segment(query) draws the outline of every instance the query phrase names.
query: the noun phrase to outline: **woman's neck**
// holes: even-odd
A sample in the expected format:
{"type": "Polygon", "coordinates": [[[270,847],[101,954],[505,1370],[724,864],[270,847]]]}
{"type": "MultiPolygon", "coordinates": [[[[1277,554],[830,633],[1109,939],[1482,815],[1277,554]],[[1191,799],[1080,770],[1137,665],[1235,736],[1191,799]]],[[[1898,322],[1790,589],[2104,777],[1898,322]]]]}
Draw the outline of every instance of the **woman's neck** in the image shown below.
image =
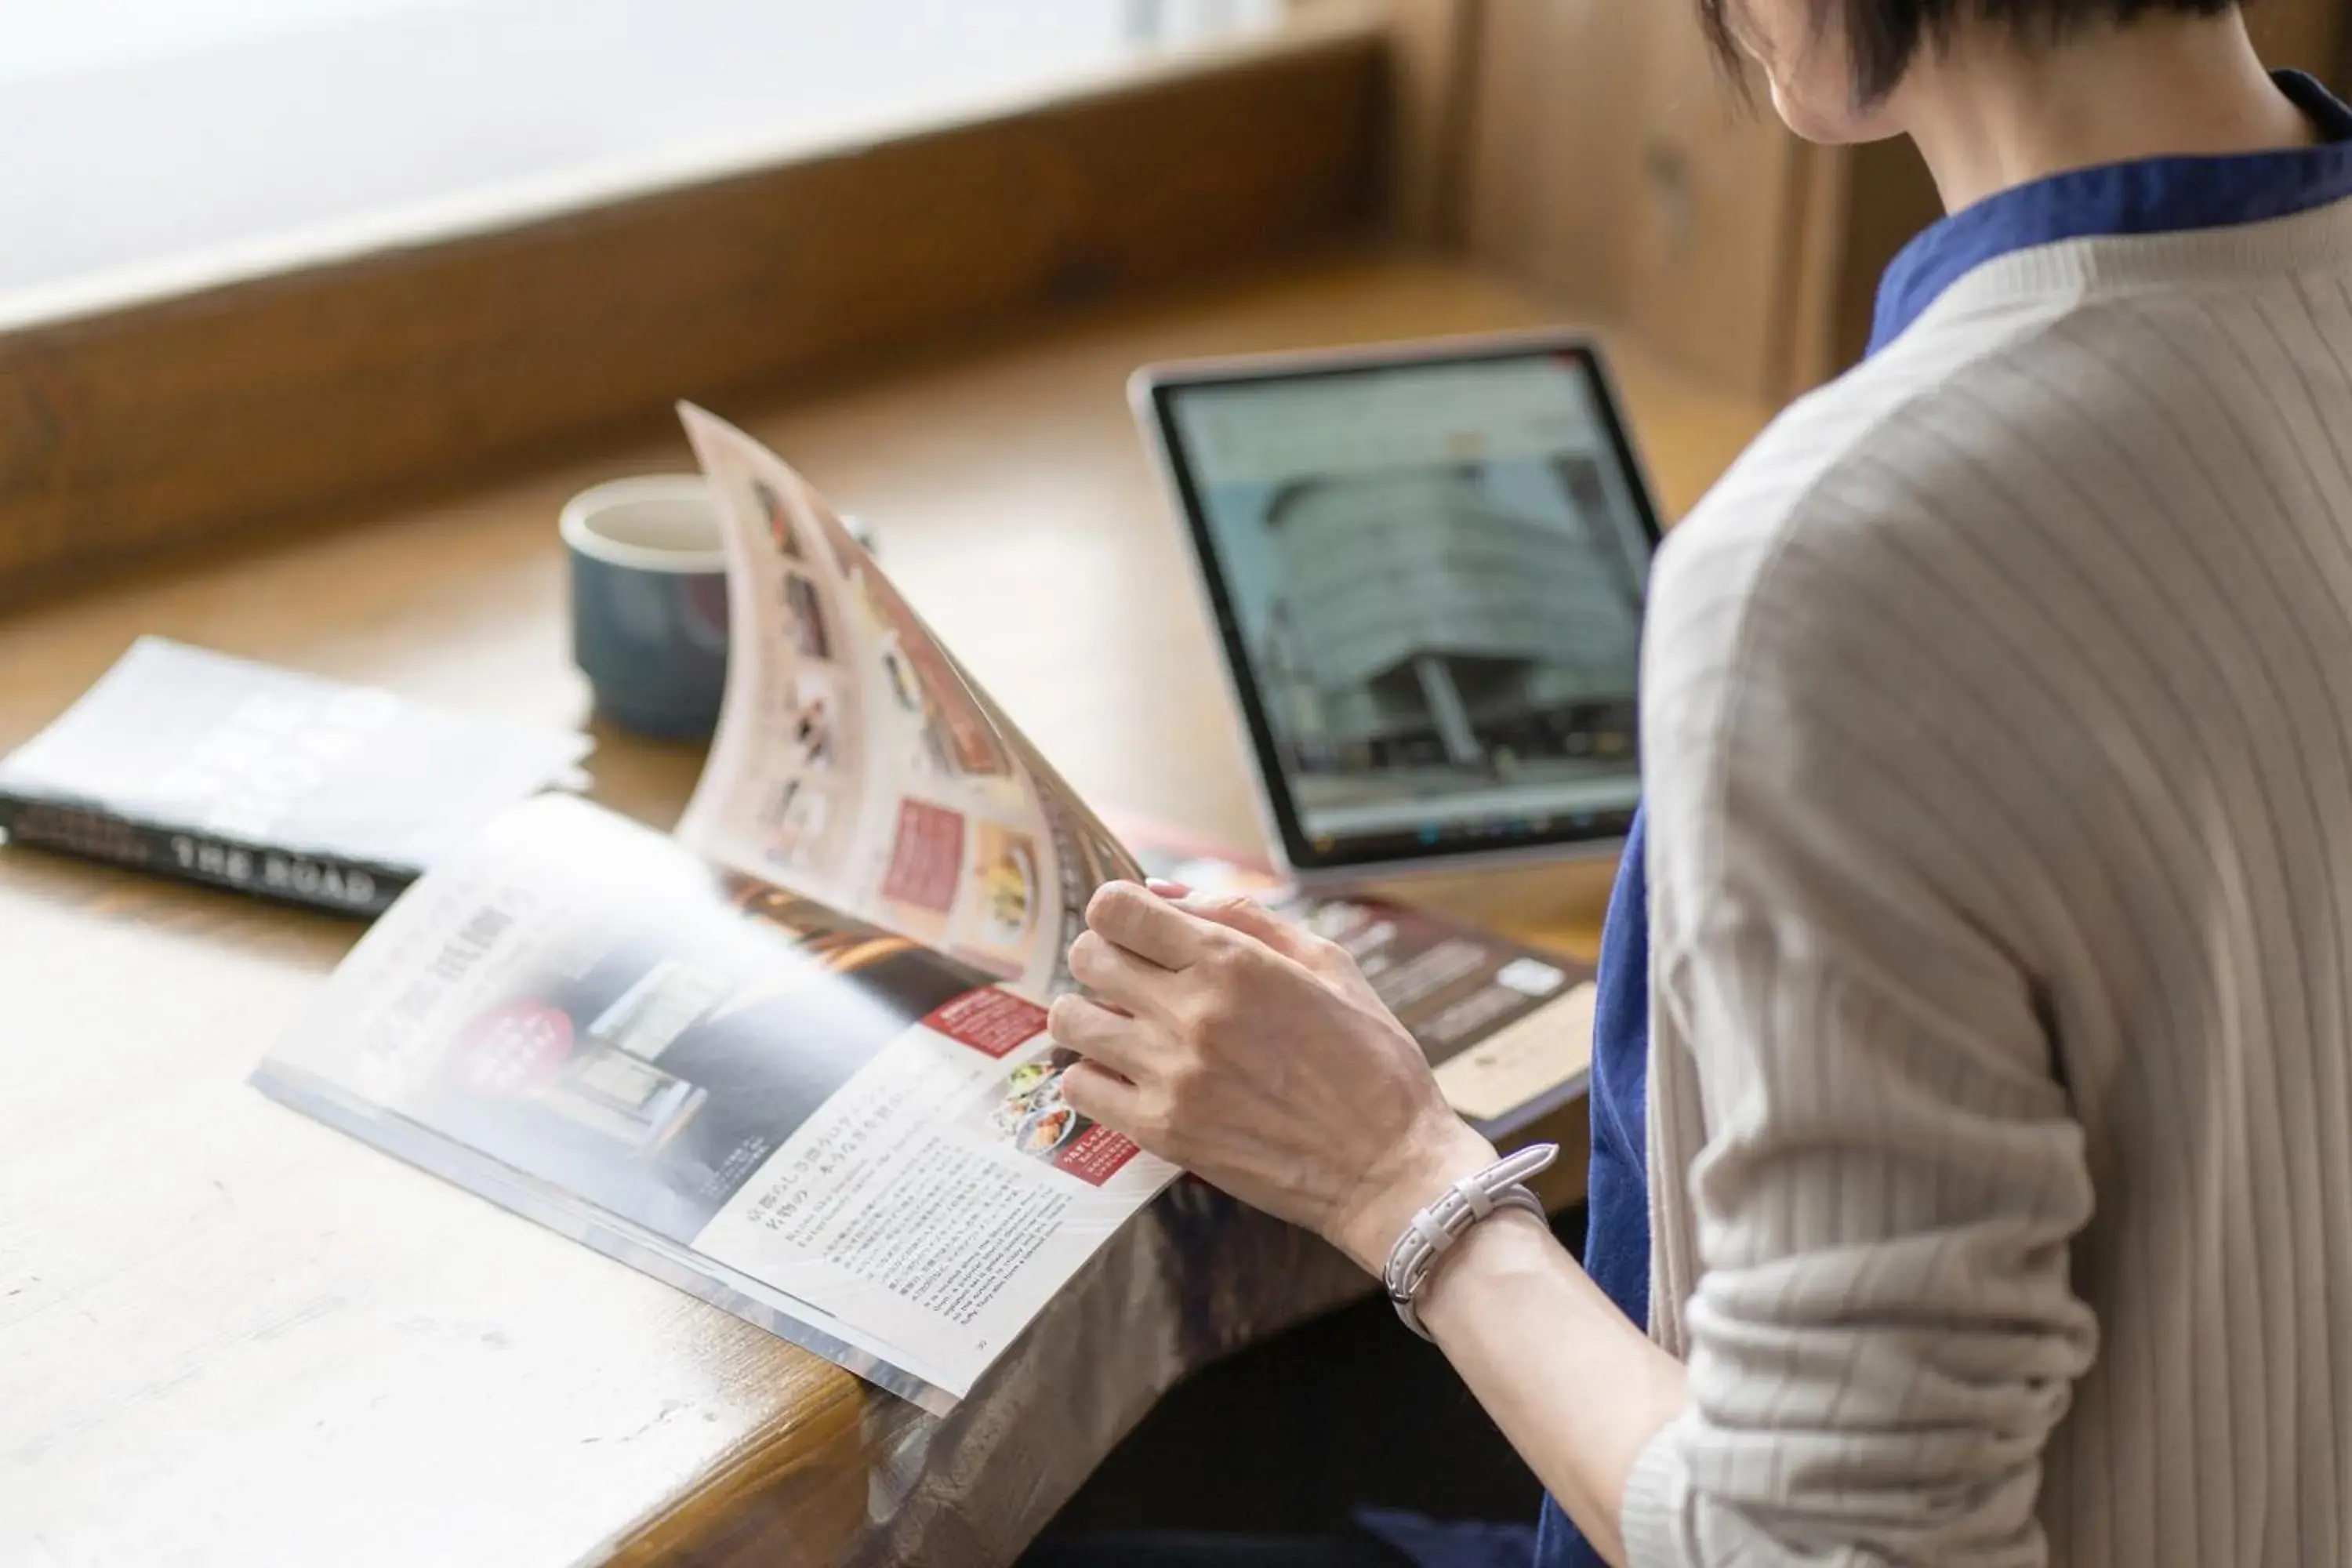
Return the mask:
{"type": "Polygon", "coordinates": [[[1928,165],[1948,211],[1955,211],[2010,187],[2064,171],[2163,155],[2226,154],[2308,144],[2314,132],[2300,110],[2278,90],[2256,57],[2236,11],[2208,18],[2148,18],[2128,27],[2080,34],[2053,47],[2022,49],[1998,28],[1979,28],[1960,35],[1944,50],[1925,50],[1886,104],[1888,118],[1912,137],[1928,165]]]}

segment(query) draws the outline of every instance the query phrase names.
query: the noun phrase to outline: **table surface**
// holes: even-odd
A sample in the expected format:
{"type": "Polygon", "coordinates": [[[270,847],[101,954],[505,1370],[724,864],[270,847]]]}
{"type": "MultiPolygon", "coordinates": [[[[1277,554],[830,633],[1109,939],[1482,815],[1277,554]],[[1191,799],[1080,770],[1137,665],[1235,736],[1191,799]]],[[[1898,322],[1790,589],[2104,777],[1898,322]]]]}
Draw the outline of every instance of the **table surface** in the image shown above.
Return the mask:
{"type": "MultiPolygon", "coordinates": [[[[13,1081],[0,1110],[0,1559],[35,1563],[564,1563],[594,1557],[730,1556],[793,1490],[794,1562],[825,1556],[816,1519],[847,1535],[866,1506],[854,1380],[763,1332],[262,1100],[243,1080],[357,933],[349,923],[10,847],[0,857],[0,1038],[13,1081]]],[[[1124,409],[1123,378],[1145,360],[1538,324],[1544,312],[1508,290],[1438,263],[1356,256],[956,343],[795,400],[720,404],[877,531],[884,564],[974,673],[1087,797],[1232,842],[1257,842],[1244,763],[1181,550],[1124,409]]],[[[151,576],[0,619],[0,748],[54,717],[142,632],[162,635],[481,710],[580,723],[586,692],[568,663],[555,511],[572,490],[619,473],[691,468],[676,437],[276,546],[151,576]]],[[[1622,348],[1618,372],[1669,513],[1685,509],[1763,423],[1761,409],[1689,384],[1622,348]]],[[[1589,946],[1606,882],[1591,869],[1428,885],[1419,895],[1571,948],[1589,946]]],[[[661,826],[682,806],[700,755],[604,733],[592,765],[598,799],[661,826]]]]}

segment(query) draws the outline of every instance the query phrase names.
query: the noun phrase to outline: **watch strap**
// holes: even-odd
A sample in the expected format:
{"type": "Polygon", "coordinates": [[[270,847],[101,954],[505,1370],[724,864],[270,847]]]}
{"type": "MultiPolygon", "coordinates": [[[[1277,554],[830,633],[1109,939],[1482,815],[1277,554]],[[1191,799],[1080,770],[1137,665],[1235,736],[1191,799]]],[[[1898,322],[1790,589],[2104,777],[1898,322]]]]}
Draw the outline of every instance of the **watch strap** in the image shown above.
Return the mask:
{"type": "Polygon", "coordinates": [[[1412,1218],[1391,1251],[1381,1277],[1391,1303],[1404,1325],[1424,1339],[1432,1338],[1419,1318],[1418,1302],[1439,1262],[1472,1226],[1505,1208],[1520,1209],[1545,1219],[1542,1202],[1523,1183],[1554,1163],[1559,1152],[1557,1143],[1531,1144],[1455,1183],[1412,1218]]]}

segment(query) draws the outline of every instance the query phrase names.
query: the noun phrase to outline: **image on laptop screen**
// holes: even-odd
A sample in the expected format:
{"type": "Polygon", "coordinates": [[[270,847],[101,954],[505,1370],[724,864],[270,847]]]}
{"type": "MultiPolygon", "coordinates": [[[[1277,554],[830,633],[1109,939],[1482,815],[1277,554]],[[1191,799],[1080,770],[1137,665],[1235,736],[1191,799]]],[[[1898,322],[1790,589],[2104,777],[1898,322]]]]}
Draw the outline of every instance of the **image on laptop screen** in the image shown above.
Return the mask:
{"type": "Polygon", "coordinates": [[[1555,841],[1622,833],[1637,797],[1636,681],[1643,606],[1656,525],[1590,359],[1581,352],[1543,352],[1170,386],[1164,406],[1188,482],[1230,652],[1244,677],[1310,864],[1475,850],[1501,837],[1555,841]]]}

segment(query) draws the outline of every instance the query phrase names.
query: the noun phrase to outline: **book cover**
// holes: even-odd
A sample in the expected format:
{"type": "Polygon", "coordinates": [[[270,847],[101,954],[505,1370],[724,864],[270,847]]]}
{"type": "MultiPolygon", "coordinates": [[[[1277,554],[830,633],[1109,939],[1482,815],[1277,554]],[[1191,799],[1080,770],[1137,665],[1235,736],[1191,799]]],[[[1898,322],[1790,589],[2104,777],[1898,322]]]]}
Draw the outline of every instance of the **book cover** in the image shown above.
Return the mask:
{"type": "Polygon", "coordinates": [[[142,637],[64,715],[0,763],[0,829],[12,840],[352,915],[376,915],[441,854],[504,806],[563,778],[589,750],[585,737],[446,710],[156,637],[142,637]]]}

